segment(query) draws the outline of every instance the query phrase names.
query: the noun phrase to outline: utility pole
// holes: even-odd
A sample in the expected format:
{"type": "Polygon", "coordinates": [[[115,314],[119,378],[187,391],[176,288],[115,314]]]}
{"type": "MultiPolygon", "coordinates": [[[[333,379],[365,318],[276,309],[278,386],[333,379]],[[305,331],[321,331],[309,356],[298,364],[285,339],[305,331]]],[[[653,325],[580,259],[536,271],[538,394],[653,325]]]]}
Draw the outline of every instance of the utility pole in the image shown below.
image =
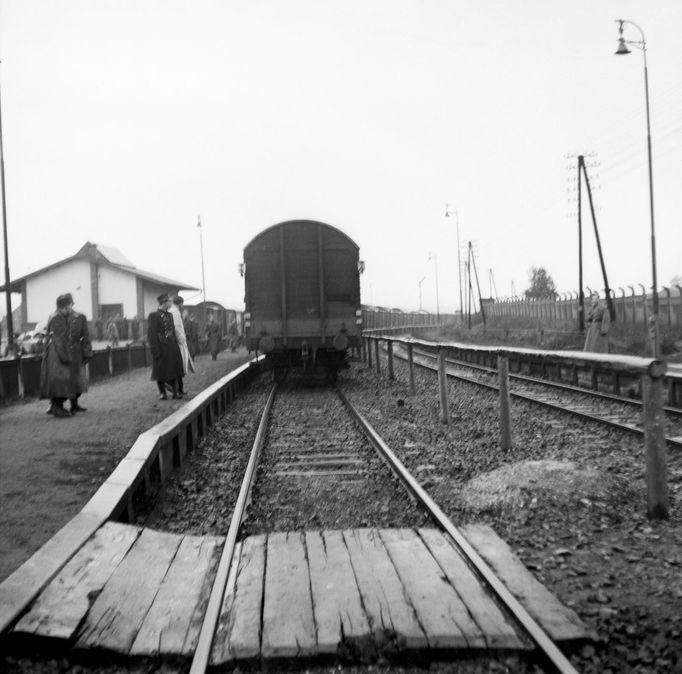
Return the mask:
{"type": "Polygon", "coordinates": [[[4,247],[5,279],[6,310],[7,346],[7,355],[13,354],[14,350],[14,332],[12,316],[11,291],[10,284],[9,258],[6,210],[5,176],[4,163],[4,153],[2,139],[2,131],[1,102],[0,105],[0,186],[2,194],[3,239],[4,247]]]}
{"type": "Polygon", "coordinates": [[[205,276],[204,269],[204,261],[203,244],[202,227],[200,217],[198,214],[198,220],[197,227],[199,228],[200,240],[201,265],[202,275],[203,312],[203,326],[205,331],[207,326],[207,322],[206,311],[207,311],[206,304],[205,276]]]}
{"type": "MultiPolygon", "coordinates": [[[[453,208],[456,219],[457,251],[459,296],[460,302],[460,321],[463,321],[463,311],[464,307],[463,298],[462,280],[461,257],[460,235],[459,230],[459,221],[457,208],[453,208]]],[[[450,216],[449,209],[450,205],[446,204],[445,218],[450,216]]]]}

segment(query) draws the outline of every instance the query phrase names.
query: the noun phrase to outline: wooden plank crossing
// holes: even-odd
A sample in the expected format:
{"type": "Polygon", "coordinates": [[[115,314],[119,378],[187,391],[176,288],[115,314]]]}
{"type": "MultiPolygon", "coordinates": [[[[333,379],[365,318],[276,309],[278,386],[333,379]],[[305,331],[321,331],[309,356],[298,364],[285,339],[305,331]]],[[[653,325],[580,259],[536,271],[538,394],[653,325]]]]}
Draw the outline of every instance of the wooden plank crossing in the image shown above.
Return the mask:
{"type": "MultiPolygon", "coordinates": [[[[492,599],[446,536],[433,529],[355,529],[351,530],[275,533],[248,537],[238,545],[230,571],[211,654],[211,664],[216,665],[242,660],[341,654],[370,658],[388,651],[440,649],[484,652],[491,649],[526,651],[532,646],[492,599]]],[[[93,535],[36,599],[14,628],[16,634],[62,640],[78,648],[96,648],[134,656],[191,658],[195,648],[224,539],[170,534],[108,521],[93,535]]],[[[593,637],[571,609],[566,608],[537,581],[489,527],[465,526],[465,535],[554,640],[585,640],[593,637]]]]}

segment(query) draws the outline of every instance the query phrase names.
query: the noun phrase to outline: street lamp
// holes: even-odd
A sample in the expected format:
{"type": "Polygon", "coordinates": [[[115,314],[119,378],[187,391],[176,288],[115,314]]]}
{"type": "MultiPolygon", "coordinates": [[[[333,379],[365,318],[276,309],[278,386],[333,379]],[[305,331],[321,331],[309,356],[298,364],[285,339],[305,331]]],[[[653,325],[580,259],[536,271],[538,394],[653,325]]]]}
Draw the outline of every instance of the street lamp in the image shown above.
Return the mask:
{"type": "Polygon", "coordinates": [[[642,50],[644,61],[644,75],[647,133],[648,167],[650,211],[651,251],[653,290],[653,310],[649,320],[650,337],[652,342],[652,349],[654,358],[658,358],[660,354],[658,327],[657,323],[659,308],[657,285],[656,250],[655,239],[654,212],[652,162],[649,102],[648,75],[646,55],[646,44],[643,31],[640,26],[631,21],[619,19],[619,35],[618,46],[615,55],[627,55],[631,52],[627,45],[632,45],[642,50]],[[629,24],[638,29],[641,35],[641,40],[637,41],[626,40],[623,36],[623,24],[629,24]]]}
{"type": "Polygon", "coordinates": [[[2,201],[2,213],[3,233],[5,277],[6,317],[7,339],[7,345],[6,349],[7,355],[13,354],[14,348],[14,327],[13,329],[9,262],[8,241],[6,210],[5,178],[4,163],[4,156],[2,138],[2,128],[1,111],[0,113],[0,186],[2,201]]]}
{"type": "Polygon", "coordinates": [[[422,282],[427,278],[423,277],[418,283],[419,289],[419,310],[422,311],[422,290],[421,286],[422,282]]]}
{"type": "Polygon", "coordinates": [[[207,300],[206,297],[205,284],[204,261],[203,243],[202,228],[200,217],[198,214],[198,219],[197,226],[199,230],[200,246],[201,260],[202,282],[203,308],[202,316],[203,324],[203,329],[206,330],[207,323],[206,316],[207,308],[206,304],[207,300]]]}
{"type": "MultiPolygon", "coordinates": [[[[460,321],[463,321],[463,303],[462,284],[461,261],[460,234],[459,236],[459,223],[458,212],[456,208],[453,208],[456,219],[457,247],[458,265],[458,280],[459,286],[460,308],[460,321]]],[[[450,217],[450,213],[449,210],[450,204],[446,204],[445,217],[450,217]]]]}

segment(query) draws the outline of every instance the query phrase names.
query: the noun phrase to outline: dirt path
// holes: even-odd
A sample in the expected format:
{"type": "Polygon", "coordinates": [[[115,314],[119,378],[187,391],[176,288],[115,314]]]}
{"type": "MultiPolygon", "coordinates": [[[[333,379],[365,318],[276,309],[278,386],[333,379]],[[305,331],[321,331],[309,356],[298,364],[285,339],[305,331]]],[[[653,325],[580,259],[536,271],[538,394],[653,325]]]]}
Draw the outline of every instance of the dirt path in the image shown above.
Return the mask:
{"type": "Polygon", "coordinates": [[[236,353],[222,352],[214,362],[209,355],[201,355],[195,362],[197,371],[185,378],[186,400],[159,401],[155,383],[150,380],[150,369],[141,369],[93,384],[79,402],[89,410],[65,420],[45,414],[48,404],[46,400],[32,400],[0,407],[0,502],[3,506],[0,542],[0,581],[9,575],[81,509],[131,447],[138,435],[163,419],[209,385],[249,359],[245,350],[236,353]]]}

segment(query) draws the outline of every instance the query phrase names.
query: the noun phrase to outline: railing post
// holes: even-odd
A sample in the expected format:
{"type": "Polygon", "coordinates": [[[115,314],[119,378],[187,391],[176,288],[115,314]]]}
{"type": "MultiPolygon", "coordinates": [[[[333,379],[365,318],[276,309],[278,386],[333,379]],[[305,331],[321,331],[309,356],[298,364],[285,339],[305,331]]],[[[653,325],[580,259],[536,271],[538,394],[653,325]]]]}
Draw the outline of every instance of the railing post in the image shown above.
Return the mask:
{"type": "Polygon", "coordinates": [[[510,403],[509,386],[509,365],[507,357],[498,355],[497,359],[498,379],[500,406],[500,445],[502,450],[508,450],[512,447],[511,436],[510,403]]]}
{"type": "Polygon", "coordinates": [[[127,346],[127,366],[129,373],[132,369],[132,356],[130,343],[128,343],[127,346]]]}
{"type": "Polygon", "coordinates": [[[376,337],[375,342],[375,352],[376,366],[376,370],[377,374],[380,374],[381,369],[380,364],[380,339],[376,337]]]}
{"type": "Polygon", "coordinates": [[[18,395],[20,399],[24,399],[25,395],[25,383],[24,370],[22,358],[21,351],[19,350],[16,357],[17,365],[17,377],[18,395]]]}
{"type": "Polygon", "coordinates": [[[663,423],[664,416],[663,405],[663,379],[664,371],[660,373],[653,371],[657,364],[653,362],[649,373],[642,375],[641,381],[642,387],[644,431],[645,437],[646,462],[647,516],[651,519],[667,519],[669,515],[669,506],[667,476],[667,451],[663,423]]]}
{"type": "Polygon", "coordinates": [[[394,374],[393,351],[393,342],[390,338],[387,342],[388,362],[388,375],[389,379],[394,380],[394,374]]]}
{"type": "Polygon", "coordinates": [[[438,356],[438,368],[439,390],[440,399],[441,419],[442,423],[448,424],[449,420],[447,386],[446,363],[446,352],[443,347],[439,347],[438,356]]]}
{"type": "Polygon", "coordinates": [[[368,337],[367,340],[367,348],[368,366],[369,370],[372,370],[373,365],[372,360],[372,341],[370,337],[368,337]]]}
{"type": "Polygon", "coordinates": [[[414,373],[414,363],[413,344],[409,342],[408,347],[409,376],[409,384],[410,394],[413,395],[417,392],[416,391],[414,373]]]}
{"type": "Polygon", "coordinates": [[[107,348],[108,360],[108,371],[110,376],[113,376],[114,372],[113,363],[113,354],[111,346],[108,345],[106,348],[107,348]]]}

